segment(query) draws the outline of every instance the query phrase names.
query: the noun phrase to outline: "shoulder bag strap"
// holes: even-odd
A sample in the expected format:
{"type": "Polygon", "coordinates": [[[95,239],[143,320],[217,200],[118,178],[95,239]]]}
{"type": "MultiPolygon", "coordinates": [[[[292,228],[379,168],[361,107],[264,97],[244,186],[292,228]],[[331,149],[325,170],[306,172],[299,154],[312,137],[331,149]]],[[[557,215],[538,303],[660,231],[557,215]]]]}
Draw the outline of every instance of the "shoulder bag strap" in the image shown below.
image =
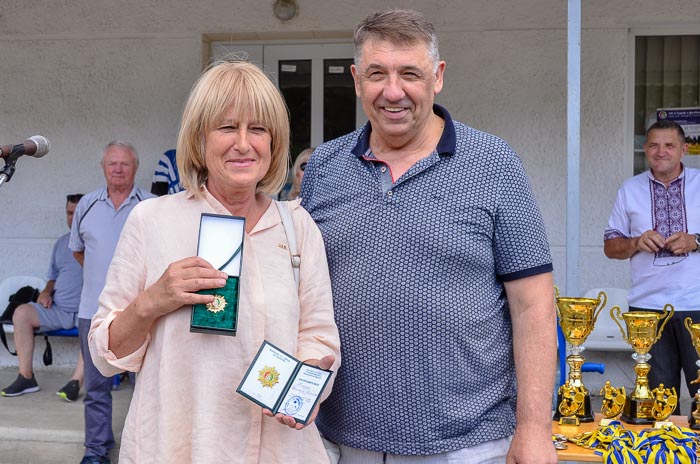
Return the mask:
{"type": "Polygon", "coordinates": [[[298,252],[296,237],[296,234],[292,217],[288,207],[288,203],[274,200],[280,215],[287,239],[290,254],[293,273],[298,288],[300,279],[299,272],[301,258],[298,252]]]}
{"type": "Polygon", "coordinates": [[[52,353],[52,349],[51,345],[49,341],[48,335],[44,334],[44,337],[46,345],[45,350],[42,357],[43,358],[43,362],[45,366],[49,366],[52,365],[53,361],[52,353]]]}
{"type": "Polygon", "coordinates": [[[9,348],[6,336],[4,329],[4,323],[0,322],[0,339],[7,350],[11,355],[16,356],[17,356],[16,351],[14,352],[9,348]]]}

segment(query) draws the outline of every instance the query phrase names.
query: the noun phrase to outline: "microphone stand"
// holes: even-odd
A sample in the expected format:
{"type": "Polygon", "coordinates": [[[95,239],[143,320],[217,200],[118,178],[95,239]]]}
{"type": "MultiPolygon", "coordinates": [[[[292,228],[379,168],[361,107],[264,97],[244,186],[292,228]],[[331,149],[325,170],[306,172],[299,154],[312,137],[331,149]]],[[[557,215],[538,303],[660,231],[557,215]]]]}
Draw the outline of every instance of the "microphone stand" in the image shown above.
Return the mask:
{"type": "Polygon", "coordinates": [[[2,170],[0,170],[0,188],[5,183],[10,181],[14,173],[16,168],[15,164],[17,160],[21,155],[13,150],[9,156],[4,159],[5,164],[2,170]]]}

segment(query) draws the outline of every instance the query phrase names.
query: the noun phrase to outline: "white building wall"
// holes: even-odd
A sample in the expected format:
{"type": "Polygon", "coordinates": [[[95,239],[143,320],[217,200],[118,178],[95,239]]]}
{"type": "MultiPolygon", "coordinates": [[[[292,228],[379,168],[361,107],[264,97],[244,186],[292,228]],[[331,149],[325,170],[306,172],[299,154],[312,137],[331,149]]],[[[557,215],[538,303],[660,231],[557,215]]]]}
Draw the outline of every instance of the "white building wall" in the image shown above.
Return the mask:
{"type": "MultiPolygon", "coordinates": [[[[66,231],[63,214],[65,193],[89,192],[104,183],[98,160],[104,144],[115,138],[133,142],[142,157],[136,183],[148,189],[157,158],[164,150],[174,147],[180,112],[188,91],[202,67],[204,35],[225,39],[274,39],[283,41],[348,37],[357,22],[369,12],[396,5],[388,1],[299,0],[300,15],[284,24],[272,16],[272,0],[213,0],[193,2],[142,0],[119,2],[76,0],[57,2],[13,0],[0,5],[0,144],[16,143],[33,134],[45,135],[52,143],[51,153],[41,160],[20,159],[14,178],[0,190],[0,279],[13,274],[44,274],[54,240],[66,231]]],[[[521,154],[544,214],[551,242],[557,283],[563,287],[565,272],[566,118],[566,0],[508,1],[417,0],[402,2],[401,6],[423,10],[439,30],[442,56],[447,62],[446,86],[437,101],[446,105],[456,119],[503,137],[521,154]]],[[[602,252],[602,234],[619,184],[631,174],[630,153],[625,153],[629,56],[628,27],[700,24],[700,11],[695,0],[676,0],[665,6],[651,0],[585,1],[582,9],[581,289],[602,286],[627,286],[627,263],[607,261],[602,252]]]]}

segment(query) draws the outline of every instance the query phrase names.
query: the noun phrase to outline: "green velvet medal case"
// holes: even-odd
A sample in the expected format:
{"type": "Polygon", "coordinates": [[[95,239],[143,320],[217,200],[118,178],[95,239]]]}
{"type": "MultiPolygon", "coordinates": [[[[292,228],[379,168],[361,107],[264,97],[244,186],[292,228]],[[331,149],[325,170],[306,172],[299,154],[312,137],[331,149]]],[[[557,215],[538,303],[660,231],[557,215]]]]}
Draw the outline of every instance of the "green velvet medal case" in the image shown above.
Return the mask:
{"type": "Polygon", "coordinates": [[[241,217],[201,213],[197,255],[208,261],[213,266],[219,270],[227,273],[228,277],[225,287],[221,288],[200,290],[198,294],[215,295],[214,301],[209,304],[197,304],[192,306],[190,332],[236,336],[237,327],[240,277],[245,220],[241,217]]]}

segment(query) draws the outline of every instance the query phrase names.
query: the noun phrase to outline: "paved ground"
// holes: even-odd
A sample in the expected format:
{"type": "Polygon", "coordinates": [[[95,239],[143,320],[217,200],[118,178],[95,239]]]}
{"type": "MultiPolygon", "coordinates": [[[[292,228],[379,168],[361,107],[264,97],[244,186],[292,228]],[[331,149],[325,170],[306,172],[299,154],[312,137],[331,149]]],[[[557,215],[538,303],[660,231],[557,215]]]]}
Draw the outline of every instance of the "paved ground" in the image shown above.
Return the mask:
{"type": "MultiPolygon", "coordinates": [[[[0,463],[8,464],[78,463],[83,456],[84,426],[82,392],[80,398],[74,403],[66,402],[55,394],[68,380],[73,370],[53,367],[37,370],[35,374],[42,391],[11,398],[0,397],[0,463]]],[[[128,380],[120,385],[120,389],[113,392],[113,425],[117,447],[112,453],[112,463],[118,463],[118,449],[123,425],[133,390],[128,380]]],[[[0,373],[0,388],[10,385],[17,376],[17,368],[1,368],[0,373]]]]}

